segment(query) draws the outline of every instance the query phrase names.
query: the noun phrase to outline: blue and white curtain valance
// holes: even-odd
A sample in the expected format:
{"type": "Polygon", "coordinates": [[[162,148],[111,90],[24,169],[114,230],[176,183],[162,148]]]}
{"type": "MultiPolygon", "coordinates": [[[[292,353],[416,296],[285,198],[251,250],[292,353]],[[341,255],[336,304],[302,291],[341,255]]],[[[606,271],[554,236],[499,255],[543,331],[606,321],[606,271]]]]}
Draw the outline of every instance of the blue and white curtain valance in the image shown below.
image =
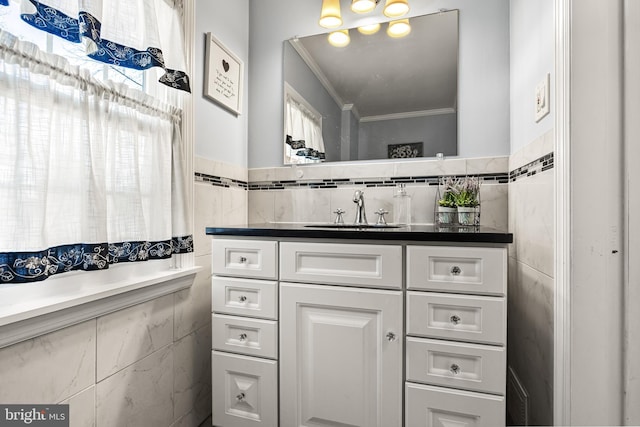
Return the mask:
{"type": "MultiPolygon", "coordinates": [[[[159,82],[170,87],[190,92],[189,77],[186,72],[180,9],[173,1],[163,0],[130,0],[124,1],[102,0],[21,0],[22,19],[34,27],[75,43],[84,43],[87,54],[90,58],[109,64],[141,70],[157,67],[164,69],[165,73],[160,77],[159,82]]],[[[0,0],[0,5],[8,5],[8,0],[0,0]]]]}
{"type": "Polygon", "coordinates": [[[59,273],[75,270],[103,270],[116,263],[168,258],[174,255],[193,252],[193,241],[187,205],[187,189],[180,130],[181,110],[126,86],[96,81],[88,71],[72,65],[63,57],[42,52],[33,44],[23,41],[0,29],[0,148],[0,284],[40,281],[59,273]]]}

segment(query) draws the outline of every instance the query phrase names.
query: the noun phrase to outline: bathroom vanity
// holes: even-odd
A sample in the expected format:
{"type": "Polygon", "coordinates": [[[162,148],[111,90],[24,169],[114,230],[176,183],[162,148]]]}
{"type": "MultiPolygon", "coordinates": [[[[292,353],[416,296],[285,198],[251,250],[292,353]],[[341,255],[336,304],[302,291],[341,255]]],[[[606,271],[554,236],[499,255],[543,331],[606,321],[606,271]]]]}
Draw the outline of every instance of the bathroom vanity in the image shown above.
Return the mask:
{"type": "Polygon", "coordinates": [[[512,235],[481,227],[440,229],[434,225],[379,229],[333,228],[314,228],[293,224],[270,224],[246,227],[206,228],[212,239],[212,363],[213,425],[223,427],[248,426],[355,426],[370,427],[463,425],[486,426],[505,425],[507,244],[512,242],[512,235]]]}

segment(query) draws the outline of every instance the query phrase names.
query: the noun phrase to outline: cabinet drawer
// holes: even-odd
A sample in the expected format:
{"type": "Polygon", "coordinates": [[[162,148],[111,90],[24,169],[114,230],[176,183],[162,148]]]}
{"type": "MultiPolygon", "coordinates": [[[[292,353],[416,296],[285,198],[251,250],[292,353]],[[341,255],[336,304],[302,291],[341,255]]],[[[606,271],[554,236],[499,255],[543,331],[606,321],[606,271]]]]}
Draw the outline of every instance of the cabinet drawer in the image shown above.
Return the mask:
{"type": "Polygon", "coordinates": [[[507,274],[507,253],[505,248],[448,247],[440,246],[407,246],[407,288],[412,289],[420,289],[437,291],[482,294],[504,295],[506,290],[507,274]]]}
{"type": "Polygon", "coordinates": [[[214,277],[212,280],[212,310],[217,313],[256,317],[271,319],[277,319],[277,282],[258,280],[239,279],[222,277],[214,277]]]}
{"type": "Polygon", "coordinates": [[[402,288],[402,247],[392,245],[369,245],[326,243],[315,243],[283,242],[280,246],[280,274],[281,280],[307,283],[321,283],[347,285],[358,285],[377,288],[402,288]]]}
{"type": "Polygon", "coordinates": [[[271,320],[253,319],[217,314],[212,314],[212,349],[217,350],[226,351],[245,354],[260,357],[273,358],[277,358],[277,322],[271,320]]]}
{"type": "Polygon", "coordinates": [[[252,277],[270,279],[276,279],[277,275],[277,242],[273,241],[246,240],[226,239],[218,239],[214,238],[212,241],[212,274],[245,277],[252,277]]]}
{"type": "Polygon", "coordinates": [[[505,394],[506,376],[505,370],[506,362],[505,348],[501,347],[427,339],[408,337],[406,342],[407,380],[483,392],[498,394],[505,394]]]}
{"type": "Polygon", "coordinates": [[[461,427],[493,427],[505,425],[505,397],[430,386],[410,383],[406,383],[405,397],[406,401],[406,426],[411,427],[417,426],[432,427],[452,426],[461,427]]]}
{"type": "Polygon", "coordinates": [[[503,344],[507,341],[505,335],[506,327],[505,297],[491,297],[460,295],[408,291],[407,296],[407,334],[456,340],[495,344],[503,344]]]}
{"type": "Polygon", "coordinates": [[[263,359],[240,355],[234,355],[212,351],[212,425],[228,427],[244,427],[248,425],[270,427],[278,425],[277,403],[277,361],[263,359]]]}

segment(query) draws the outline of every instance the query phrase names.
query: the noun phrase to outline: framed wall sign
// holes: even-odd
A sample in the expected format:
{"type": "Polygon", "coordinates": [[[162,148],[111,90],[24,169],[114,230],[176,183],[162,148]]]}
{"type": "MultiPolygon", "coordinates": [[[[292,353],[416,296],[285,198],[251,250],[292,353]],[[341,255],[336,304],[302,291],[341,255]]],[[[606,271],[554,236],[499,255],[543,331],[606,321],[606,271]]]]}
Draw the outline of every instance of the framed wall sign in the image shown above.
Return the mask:
{"type": "Polygon", "coordinates": [[[237,115],[242,114],[242,89],[244,66],[242,61],[210,33],[207,33],[206,46],[206,64],[204,88],[204,95],[228,110],[237,115]]]}

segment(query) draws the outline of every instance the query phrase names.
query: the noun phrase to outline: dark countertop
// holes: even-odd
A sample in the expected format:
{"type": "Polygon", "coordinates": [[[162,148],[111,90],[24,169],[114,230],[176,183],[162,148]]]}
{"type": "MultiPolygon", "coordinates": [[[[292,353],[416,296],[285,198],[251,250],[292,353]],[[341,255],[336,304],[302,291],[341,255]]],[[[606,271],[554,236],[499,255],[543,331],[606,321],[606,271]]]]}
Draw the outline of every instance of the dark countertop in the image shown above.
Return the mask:
{"type": "Polygon", "coordinates": [[[378,228],[372,227],[364,229],[348,228],[331,228],[331,224],[326,224],[328,228],[323,228],[321,224],[313,224],[315,227],[308,227],[304,224],[298,223],[267,223],[265,224],[252,224],[245,226],[206,227],[206,235],[272,237],[309,238],[375,240],[395,240],[433,242],[461,242],[484,243],[513,243],[513,235],[503,231],[481,226],[477,227],[464,227],[460,226],[448,227],[443,227],[435,225],[414,225],[396,228],[378,228]]]}

